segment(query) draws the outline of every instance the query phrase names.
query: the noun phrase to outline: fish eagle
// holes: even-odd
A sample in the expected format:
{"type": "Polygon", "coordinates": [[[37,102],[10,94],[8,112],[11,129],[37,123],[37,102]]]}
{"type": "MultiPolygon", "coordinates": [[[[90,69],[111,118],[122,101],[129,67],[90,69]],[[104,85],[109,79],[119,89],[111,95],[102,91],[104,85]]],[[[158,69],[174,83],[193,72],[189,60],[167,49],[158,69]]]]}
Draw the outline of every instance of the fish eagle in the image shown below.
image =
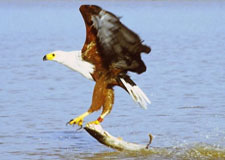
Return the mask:
{"type": "Polygon", "coordinates": [[[114,92],[113,87],[117,86],[121,87],[127,91],[135,102],[137,102],[141,107],[147,109],[147,104],[151,102],[144,93],[131,79],[128,75],[128,71],[134,72],[140,74],[146,71],[146,67],[141,58],[141,52],[148,53],[152,50],[149,46],[142,44],[142,41],[137,34],[132,31],[120,22],[120,19],[112,13],[101,8],[95,5],[81,5],[80,10],[84,20],[86,28],[86,39],[83,47],[81,51],[72,51],[68,52],[62,51],[55,51],[45,55],[42,60],[51,60],[63,64],[71,69],[80,73],[85,77],[96,82],[93,93],[91,106],[88,110],[79,116],[69,121],[68,124],[82,126],[83,119],[90,114],[102,108],[102,113],[96,120],[88,123],[98,124],[101,123],[106,115],[109,114],[112,109],[114,101],[114,92]]]}

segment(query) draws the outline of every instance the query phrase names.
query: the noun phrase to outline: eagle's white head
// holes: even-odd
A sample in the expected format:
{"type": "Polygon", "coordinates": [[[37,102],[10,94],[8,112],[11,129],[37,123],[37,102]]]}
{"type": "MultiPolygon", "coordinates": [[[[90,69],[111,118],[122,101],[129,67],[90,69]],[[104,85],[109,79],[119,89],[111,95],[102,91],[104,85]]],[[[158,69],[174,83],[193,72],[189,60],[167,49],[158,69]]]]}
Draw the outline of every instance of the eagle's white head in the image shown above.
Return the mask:
{"type": "Polygon", "coordinates": [[[72,51],[68,52],[62,51],[55,51],[48,54],[47,54],[43,57],[43,61],[47,61],[47,60],[51,61],[55,61],[64,65],[71,69],[80,73],[85,77],[89,79],[93,80],[93,79],[91,75],[94,71],[94,65],[88,62],[83,60],[81,55],[81,51],[72,51]]]}

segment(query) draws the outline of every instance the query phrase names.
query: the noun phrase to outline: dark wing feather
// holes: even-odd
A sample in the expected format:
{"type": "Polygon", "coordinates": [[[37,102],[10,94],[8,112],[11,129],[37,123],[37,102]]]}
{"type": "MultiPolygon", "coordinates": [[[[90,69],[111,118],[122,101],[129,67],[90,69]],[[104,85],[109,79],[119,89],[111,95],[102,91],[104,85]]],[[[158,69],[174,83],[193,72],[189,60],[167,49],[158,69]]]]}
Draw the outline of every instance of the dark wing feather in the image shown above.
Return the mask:
{"type": "Polygon", "coordinates": [[[89,15],[91,21],[90,25],[91,24],[95,30],[97,38],[99,54],[103,58],[105,67],[113,67],[122,69],[126,71],[131,71],[139,73],[145,72],[146,68],[143,61],[142,61],[140,56],[141,52],[149,53],[151,50],[149,46],[143,45],[138,35],[129,29],[121,23],[118,17],[111,13],[107,11],[103,10],[97,6],[88,6],[84,6],[90,10],[84,14],[89,15]]]}

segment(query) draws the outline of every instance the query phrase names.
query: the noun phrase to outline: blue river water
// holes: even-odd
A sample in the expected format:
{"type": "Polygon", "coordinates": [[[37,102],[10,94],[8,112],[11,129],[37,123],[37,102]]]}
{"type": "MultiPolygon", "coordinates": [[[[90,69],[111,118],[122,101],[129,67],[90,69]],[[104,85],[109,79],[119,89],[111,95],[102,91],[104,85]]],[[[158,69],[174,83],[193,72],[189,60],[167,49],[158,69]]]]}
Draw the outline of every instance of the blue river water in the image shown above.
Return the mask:
{"type": "MultiPolygon", "coordinates": [[[[42,0],[0,0],[0,7],[0,135],[0,160],[33,159],[31,160],[48,159],[162,159],[225,159],[225,12],[225,1],[196,0],[152,1],[148,0],[102,1],[42,0]],[[125,91],[119,88],[115,88],[115,103],[112,112],[107,116],[102,124],[105,129],[115,136],[121,137],[127,141],[143,144],[148,144],[148,133],[152,134],[154,138],[149,152],[131,153],[115,151],[100,144],[83,130],[76,131],[77,127],[65,126],[66,122],[87,110],[90,106],[94,82],[87,80],[79,74],[72,71],[59,64],[52,62],[43,62],[42,58],[45,54],[55,50],[81,50],[85,39],[85,29],[82,17],[79,12],[80,4],[96,4],[122,17],[121,21],[134,31],[139,34],[146,44],[151,45],[152,51],[149,55],[141,55],[147,67],[147,71],[140,75],[130,74],[132,78],[148,96],[152,103],[146,111],[136,105],[125,91]]],[[[95,120],[101,112],[97,112],[85,119],[85,122],[95,120]]]]}

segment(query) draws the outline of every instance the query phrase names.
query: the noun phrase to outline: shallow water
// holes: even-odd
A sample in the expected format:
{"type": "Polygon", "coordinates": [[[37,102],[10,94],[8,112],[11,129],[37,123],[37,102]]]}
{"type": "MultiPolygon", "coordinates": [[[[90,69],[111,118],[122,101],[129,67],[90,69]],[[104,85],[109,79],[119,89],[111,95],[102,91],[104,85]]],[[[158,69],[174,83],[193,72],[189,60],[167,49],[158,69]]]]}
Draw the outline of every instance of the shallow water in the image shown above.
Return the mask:
{"type": "MultiPolygon", "coordinates": [[[[1,53],[0,70],[1,74],[0,83],[0,151],[1,159],[110,159],[225,159],[225,52],[225,33],[225,1],[129,1],[66,1],[54,0],[43,1],[29,0],[13,1],[0,0],[0,49],[1,53]],[[135,82],[142,88],[152,101],[147,111],[140,109],[132,100],[126,92],[119,88],[115,88],[116,95],[114,108],[109,116],[104,120],[103,125],[111,134],[132,142],[147,144],[149,132],[154,136],[151,151],[137,153],[117,152],[98,143],[83,130],[76,132],[76,127],[65,126],[66,122],[87,110],[90,104],[94,83],[86,79],[61,65],[51,62],[43,62],[42,58],[44,54],[57,49],[66,50],[81,50],[85,37],[85,30],[82,18],[78,10],[79,6],[85,3],[92,3],[100,5],[118,15],[123,17],[122,21],[141,36],[143,40],[153,48],[151,54],[142,56],[148,68],[147,72],[141,75],[131,74],[135,82]]],[[[86,119],[87,122],[95,119],[101,112],[97,112],[86,119]]]]}

